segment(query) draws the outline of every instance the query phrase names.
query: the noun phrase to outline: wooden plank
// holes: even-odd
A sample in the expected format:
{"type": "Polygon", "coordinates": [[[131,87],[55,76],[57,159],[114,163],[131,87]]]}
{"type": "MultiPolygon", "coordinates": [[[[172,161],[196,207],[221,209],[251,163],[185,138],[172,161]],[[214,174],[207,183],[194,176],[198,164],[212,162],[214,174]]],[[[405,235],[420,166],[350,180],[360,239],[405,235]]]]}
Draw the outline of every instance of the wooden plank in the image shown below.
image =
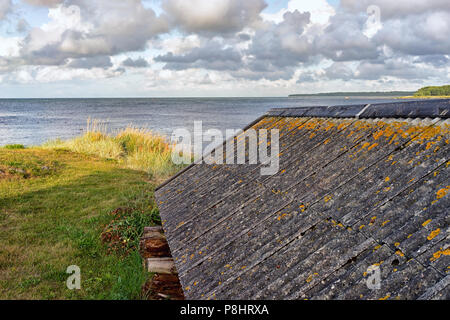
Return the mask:
{"type": "Polygon", "coordinates": [[[141,255],[144,259],[148,258],[167,257],[171,257],[170,249],[167,240],[162,234],[160,237],[156,237],[142,238],[140,241],[140,251],[141,255]]]}
{"type": "Polygon", "coordinates": [[[162,226],[153,226],[151,227],[144,227],[144,234],[149,233],[154,233],[152,232],[160,233],[164,233],[162,226]]]}
{"type": "Polygon", "coordinates": [[[149,258],[147,259],[146,260],[146,264],[148,272],[160,274],[177,274],[177,271],[174,262],[172,258],[149,258]]]}

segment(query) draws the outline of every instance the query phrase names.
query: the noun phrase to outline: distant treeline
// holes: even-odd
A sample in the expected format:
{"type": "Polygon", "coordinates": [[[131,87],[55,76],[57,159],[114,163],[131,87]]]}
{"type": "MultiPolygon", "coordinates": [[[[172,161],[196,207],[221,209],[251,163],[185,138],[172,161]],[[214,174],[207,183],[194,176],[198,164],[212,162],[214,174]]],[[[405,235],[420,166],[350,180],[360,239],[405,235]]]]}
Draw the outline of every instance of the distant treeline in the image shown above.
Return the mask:
{"type": "Polygon", "coordinates": [[[415,94],[414,92],[414,96],[450,96],[450,85],[446,85],[442,86],[430,86],[419,89],[415,94]]]}
{"type": "Polygon", "coordinates": [[[291,97],[313,96],[340,96],[349,97],[353,96],[368,97],[381,97],[402,96],[413,95],[414,93],[415,92],[405,91],[391,91],[387,92],[330,92],[326,93],[306,94],[293,94],[288,96],[291,97]]]}

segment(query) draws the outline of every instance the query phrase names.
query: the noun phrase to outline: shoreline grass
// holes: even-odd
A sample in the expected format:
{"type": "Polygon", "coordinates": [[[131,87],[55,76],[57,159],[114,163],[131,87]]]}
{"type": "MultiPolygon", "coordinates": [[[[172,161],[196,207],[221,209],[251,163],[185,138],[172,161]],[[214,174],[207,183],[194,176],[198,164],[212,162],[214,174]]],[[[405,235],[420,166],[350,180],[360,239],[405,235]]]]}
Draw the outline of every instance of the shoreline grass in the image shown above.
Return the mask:
{"type": "Polygon", "coordinates": [[[160,224],[159,213],[153,197],[154,187],[180,169],[170,161],[170,145],[161,137],[144,130],[129,127],[112,135],[106,134],[104,129],[93,126],[82,136],[71,140],[50,142],[41,147],[24,148],[20,147],[0,147],[0,264],[0,299],[143,299],[141,288],[149,275],[144,269],[138,250],[138,242],[144,226],[160,224]],[[68,276],[65,269],[71,265],[78,265],[81,270],[81,290],[68,290],[65,283],[68,276]]]}
{"type": "Polygon", "coordinates": [[[407,96],[399,97],[396,99],[450,99],[450,96],[444,95],[446,96],[407,96]]]}
{"type": "Polygon", "coordinates": [[[172,145],[167,142],[166,138],[149,130],[130,126],[109,134],[106,123],[96,120],[92,120],[88,119],[86,130],[84,134],[76,138],[64,141],[58,139],[44,143],[42,147],[48,149],[65,149],[79,153],[97,156],[111,160],[117,161],[119,165],[132,169],[145,171],[153,177],[160,178],[167,178],[183,168],[183,166],[175,166],[171,160],[172,145]]]}

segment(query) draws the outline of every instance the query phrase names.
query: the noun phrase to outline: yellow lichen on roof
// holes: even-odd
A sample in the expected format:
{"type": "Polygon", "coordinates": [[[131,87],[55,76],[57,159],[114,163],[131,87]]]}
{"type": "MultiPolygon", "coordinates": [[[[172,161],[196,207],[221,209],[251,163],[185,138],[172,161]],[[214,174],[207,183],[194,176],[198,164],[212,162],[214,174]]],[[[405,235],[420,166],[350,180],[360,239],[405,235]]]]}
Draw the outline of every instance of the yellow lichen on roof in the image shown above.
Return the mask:
{"type": "MultiPolygon", "coordinates": [[[[374,245],[368,247],[371,259],[356,262],[361,266],[373,264],[373,257],[386,260],[386,272],[401,270],[402,274],[414,266],[403,262],[413,257],[412,245],[428,243],[422,256],[433,261],[449,254],[449,249],[443,250],[434,247],[443,237],[446,230],[434,212],[440,212],[450,189],[445,179],[446,143],[450,138],[442,125],[443,120],[342,119],[297,117],[266,117],[253,127],[279,129],[284,138],[280,144],[279,156],[290,159],[282,164],[276,177],[265,184],[255,179],[265,193],[255,200],[256,194],[246,200],[245,206],[251,207],[251,217],[235,213],[238,228],[253,228],[251,218],[258,227],[258,232],[247,233],[242,237],[224,222],[214,228],[213,232],[208,230],[198,238],[211,240],[212,250],[204,251],[204,246],[195,249],[195,258],[189,261],[189,256],[194,250],[187,250],[187,265],[192,265],[202,272],[211,266],[215,271],[214,285],[228,286],[237,285],[237,280],[225,282],[226,277],[242,275],[242,283],[252,284],[252,274],[261,272],[265,268],[251,267],[253,262],[233,259],[234,251],[225,254],[222,249],[226,243],[249,245],[250,250],[258,250],[260,244],[269,243],[271,251],[290,245],[291,235],[305,234],[305,221],[309,223],[319,212],[320,224],[325,219],[327,223],[327,233],[332,228],[339,237],[347,232],[340,232],[338,228],[345,228],[341,221],[354,227],[353,233],[373,237],[374,245]],[[412,215],[418,220],[408,225],[408,233],[385,239],[383,235],[391,235],[396,229],[403,230],[400,224],[412,215]],[[347,199],[358,200],[359,195],[364,200],[371,198],[369,203],[363,202],[362,213],[353,211],[356,206],[353,202],[347,205],[347,199]],[[404,210],[407,196],[416,201],[410,210],[404,210]],[[259,241],[258,237],[268,237],[265,227],[275,236],[259,241]],[[397,200],[403,206],[398,210],[392,210],[397,200]],[[345,174],[356,176],[349,181],[342,179],[345,174]],[[266,194],[277,202],[264,202],[266,194]],[[346,161],[348,155],[355,155],[350,161],[346,161]],[[207,259],[212,259],[212,263],[201,263],[207,259]],[[220,232],[229,237],[222,240],[220,232]],[[294,184],[302,187],[288,189],[294,184]],[[412,166],[419,164],[423,167],[417,169],[412,166]],[[419,192],[424,184],[426,192],[419,192]],[[283,190],[290,190],[287,198],[283,190]],[[439,200],[438,206],[430,203],[439,200]],[[390,201],[388,206],[383,205],[386,200],[390,201]],[[311,176],[308,170],[315,170],[311,176]],[[394,146],[402,143],[402,148],[394,146]],[[308,159],[306,164],[301,163],[308,159]],[[286,232],[288,237],[281,233],[286,232]]],[[[296,275],[296,285],[308,287],[323,279],[316,278],[314,272],[322,269],[319,265],[301,276],[296,275]]],[[[320,232],[308,230],[307,237],[294,238],[302,244],[312,243],[321,237],[320,232]]],[[[255,175],[232,174],[230,179],[244,189],[242,183],[255,175]]],[[[265,267],[277,266],[279,274],[283,275],[282,261],[296,261],[281,257],[279,262],[274,254],[275,263],[261,263],[265,267]]],[[[222,211],[213,209],[203,215],[210,221],[219,218],[222,211]]],[[[383,294],[378,293],[377,297],[396,298],[398,292],[383,288],[383,294]]],[[[199,280],[198,287],[190,281],[184,282],[191,286],[190,294],[204,283],[199,280]]],[[[224,205],[223,213],[231,216],[230,208],[224,205]]],[[[443,258],[434,268],[442,269],[443,258]]],[[[256,251],[251,251],[252,259],[258,256],[256,251]]],[[[185,265],[179,269],[188,274],[186,265],[185,265]]],[[[188,237],[192,237],[201,233],[193,232],[188,237]]],[[[208,223],[201,223],[201,227],[207,228],[208,223]]],[[[320,273],[324,280],[328,273],[320,273]]],[[[201,243],[196,237],[192,243],[201,243]]],[[[244,257],[237,250],[238,258],[244,257]]],[[[178,218],[174,226],[183,219],[178,218]]]]}
{"type": "Polygon", "coordinates": [[[433,239],[438,235],[440,234],[441,229],[439,228],[437,229],[432,231],[427,238],[428,240],[432,240],[433,239]]]}
{"type": "Polygon", "coordinates": [[[450,255],[450,248],[448,248],[444,250],[443,251],[441,247],[441,249],[434,253],[432,257],[431,256],[430,261],[435,261],[443,256],[446,256],[450,255]]]}
{"type": "Polygon", "coordinates": [[[433,219],[429,219],[423,223],[422,226],[424,227],[429,224],[432,220],[433,219]]]}
{"type": "Polygon", "coordinates": [[[445,196],[448,192],[450,190],[450,186],[446,186],[446,187],[441,189],[437,191],[436,196],[437,199],[441,199],[441,198],[445,197],[445,196]]]}

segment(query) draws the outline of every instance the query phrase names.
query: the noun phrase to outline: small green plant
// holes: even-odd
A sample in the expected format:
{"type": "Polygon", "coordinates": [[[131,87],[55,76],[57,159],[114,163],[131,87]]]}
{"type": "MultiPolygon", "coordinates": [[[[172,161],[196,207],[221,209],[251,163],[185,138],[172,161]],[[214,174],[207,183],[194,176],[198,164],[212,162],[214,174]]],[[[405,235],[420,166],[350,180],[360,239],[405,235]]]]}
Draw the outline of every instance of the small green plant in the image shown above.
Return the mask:
{"type": "Polygon", "coordinates": [[[138,251],[133,251],[116,265],[116,274],[119,275],[113,285],[107,298],[115,300],[143,299],[142,286],[151,275],[143,271],[142,264],[142,260],[138,251]]]}
{"type": "Polygon", "coordinates": [[[20,149],[25,149],[25,146],[21,144],[9,144],[4,146],[5,149],[15,150],[20,149]]]}
{"type": "Polygon", "coordinates": [[[76,243],[81,255],[89,256],[90,257],[95,258],[98,256],[97,247],[97,239],[95,235],[96,234],[91,233],[79,232],[77,236],[77,238],[76,243]]]}
{"type": "Polygon", "coordinates": [[[41,279],[38,277],[30,277],[24,280],[19,283],[19,287],[23,289],[27,289],[31,287],[33,287],[37,285],[41,282],[41,279]]]}
{"type": "Polygon", "coordinates": [[[113,219],[111,221],[105,228],[101,236],[102,240],[107,246],[110,253],[117,252],[125,255],[139,248],[139,241],[145,226],[153,225],[160,222],[159,215],[155,215],[155,209],[153,209],[149,212],[138,208],[118,208],[111,213],[113,219]]]}
{"type": "Polygon", "coordinates": [[[8,151],[4,156],[0,156],[0,175],[4,178],[22,178],[26,179],[35,177],[39,177],[48,176],[54,174],[61,167],[59,162],[55,160],[50,161],[46,161],[34,156],[25,156],[19,152],[19,148],[12,151],[8,151]]]}

